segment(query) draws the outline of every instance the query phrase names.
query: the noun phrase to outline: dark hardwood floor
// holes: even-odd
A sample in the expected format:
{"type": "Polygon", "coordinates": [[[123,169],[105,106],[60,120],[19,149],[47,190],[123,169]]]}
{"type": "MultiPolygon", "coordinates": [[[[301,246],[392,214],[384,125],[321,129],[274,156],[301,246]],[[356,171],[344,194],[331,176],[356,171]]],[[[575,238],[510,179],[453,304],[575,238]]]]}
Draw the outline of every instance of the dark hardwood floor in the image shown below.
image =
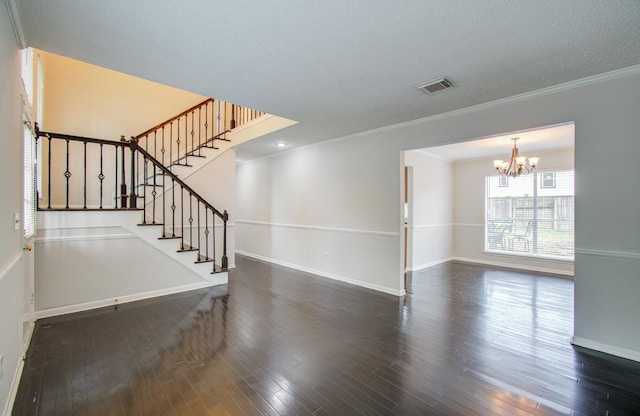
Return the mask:
{"type": "Polygon", "coordinates": [[[573,282],[555,277],[497,269],[462,263],[447,263],[409,275],[410,295],[399,298],[238,256],[228,287],[206,289],[82,313],[38,321],[13,411],[14,415],[292,415],[545,415],[549,414],[606,415],[640,414],[640,363],[572,347],[573,282]]]}

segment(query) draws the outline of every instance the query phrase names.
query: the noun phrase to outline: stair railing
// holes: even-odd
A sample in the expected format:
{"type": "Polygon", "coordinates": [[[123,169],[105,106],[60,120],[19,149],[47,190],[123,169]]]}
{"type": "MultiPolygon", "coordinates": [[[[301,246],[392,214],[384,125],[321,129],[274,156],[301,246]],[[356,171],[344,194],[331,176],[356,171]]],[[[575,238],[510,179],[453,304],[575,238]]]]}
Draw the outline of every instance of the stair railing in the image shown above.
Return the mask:
{"type": "Polygon", "coordinates": [[[141,225],[154,225],[163,224],[163,231],[160,239],[180,239],[180,252],[187,251],[198,251],[197,263],[213,261],[213,272],[216,271],[215,259],[216,255],[215,218],[217,217],[222,221],[223,233],[222,241],[223,247],[221,262],[221,269],[226,270],[228,266],[227,247],[227,233],[228,211],[221,212],[203,198],[194,190],[138,144],[135,138],[131,138],[130,145],[143,159],[144,178],[149,178],[149,161],[153,165],[153,169],[161,172],[161,183],[153,176],[152,182],[145,181],[142,186],[154,189],[149,196],[143,191],[143,220],[141,225]],[[178,207],[176,200],[180,205],[180,221],[176,220],[178,207]],[[171,205],[167,206],[168,193],[171,197],[171,205]],[[160,196],[156,191],[157,186],[163,190],[160,196]],[[167,176],[171,183],[167,185],[167,176]],[[194,221],[196,224],[194,233],[194,221]]]}
{"type": "Polygon", "coordinates": [[[189,166],[189,157],[203,157],[201,149],[208,148],[216,149],[215,141],[228,141],[225,134],[259,117],[264,113],[244,107],[213,99],[208,99],[161,123],[140,134],[134,138],[143,149],[157,160],[164,166],[169,167],[176,165],[189,166]]]}
{"type": "Polygon", "coordinates": [[[36,154],[42,155],[38,158],[40,177],[37,194],[37,210],[45,211],[141,210],[143,215],[141,225],[162,225],[161,239],[180,239],[180,251],[197,251],[196,263],[213,262],[213,273],[228,269],[227,244],[227,230],[228,214],[226,210],[221,212],[214,207],[174,174],[151,154],[139,145],[137,139],[114,141],[41,131],[36,123],[36,154]],[[217,241],[215,229],[219,225],[223,228],[221,243],[223,247],[219,269],[216,264],[217,254],[216,249],[217,241]],[[159,175],[149,176],[151,170],[159,175]],[[216,224],[216,218],[221,221],[221,225],[216,224]]]}

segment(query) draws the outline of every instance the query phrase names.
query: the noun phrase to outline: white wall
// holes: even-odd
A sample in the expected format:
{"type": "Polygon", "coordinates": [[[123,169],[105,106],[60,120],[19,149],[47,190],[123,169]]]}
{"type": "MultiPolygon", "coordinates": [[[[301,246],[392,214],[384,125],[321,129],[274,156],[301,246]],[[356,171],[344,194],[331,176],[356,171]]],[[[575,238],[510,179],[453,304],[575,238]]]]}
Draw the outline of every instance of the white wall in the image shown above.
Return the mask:
{"type": "MultiPolygon", "coordinates": [[[[463,161],[457,161],[454,165],[453,195],[454,201],[454,255],[457,259],[509,267],[519,267],[532,270],[544,271],[568,275],[573,275],[574,270],[573,262],[517,257],[484,252],[485,191],[485,176],[495,174],[492,161],[493,157],[463,161]]],[[[566,169],[574,168],[574,148],[565,148],[557,150],[536,153],[541,159],[540,170],[566,169]]]]}
{"type": "MultiPolygon", "coordinates": [[[[122,227],[95,227],[39,229],[36,241],[35,274],[36,314],[39,318],[117,304],[133,300],[209,286],[203,279],[122,227]]],[[[107,213],[94,212],[86,214],[96,216],[96,224],[102,221],[105,215],[120,215],[124,213],[107,213]]],[[[177,240],[166,240],[175,250],[178,246],[177,240]]],[[[184,253],[185,256],[195,257],[195,253],[184,253]]],[[[133,212],[129,214],[138,217],[139,213],[133,212]]]]}
{"type": "Polygon", "coordinates": [[[382,145],[378,148],[370,146],[365,138],[357,139],[330,142],[285,153],[274,157],[255,160],[239,164],[237,174],[236,249],[241,253],[295,267],[329,277],[396,294],[402,293],[399,228],[400,214],[399,186],[400,152],[387,153],[382,145]]]}
{"type": "Polygon", "coordinates": [[[7,412],[14,393],[13,388],[18,388],[14,374],[21,368],[22,344],[22,304],[21,241],[22,231],[14,231],[13,214],[22,212],[22,155],[20,95],[21,91],[20,68],[20,56],[6,6],[3,4],[0,8],[0,77],[3,83],[0,93],[0,141],[2,149],[0,153],[0,187],[2,194],[0,201],[0,272],[0,352],[3,356],[2,380],[0,378],[0,410],[7,412]]]}
{"type": "MultiPolygon", "coordinates": [[[[235,267],[235,228],[236,208],[235,177],[236,173],[235,154],[234,149],[229,149],[219,154],[215,158],[187,176],[178,175],[201,196],[219,210],[227,210],[229,215],[227,226],[227,254],[230,268],[235,267]]],[[[223,234],[222,221],[216,218],[216,259],[220,258],[222,252],[223,234]]],[[[204,223],[200,229],[204,229],[204,223]]],[[[190,169],[186,167],[185,172],[190,169]]],[[[220,264],[217,259],[216,264],[220,264]]]]}
{"type": "Polygon", "coordinates": [[[576,125],[575,167],[576,183],[575,342],[640,360],[640,322],[634,317],[640,313],[640,305],[631,294],[640,293],[640,223],[637,219],[640,204],[640,177],[633,170],[640,152],[640,117],[636,116],[640,103],[640,67],[625,71],[447,114],[368,132],[262,159],[245,162],[238,167],[238,217],[237,246],[242,250],[271,260],[350,279],[365,286],[379,286],[390,292],[400,292],[401,260],[401,151],[574,121],[576,125]],[[607,268],[603,271],[591,265],[605,257],[607,268]],[[329,260],[321,260],[324,251],[329,252],[329,260]],[[382,236],[371,231],[389,233],[382,236]],[[348,229],[361,231],[348,234],[348,229]]]}
{"type": "Polygon", "coordinates": [[[433,156],[421,151],[414,150],[405,152],[404,157],[405,165],[413,167],[412,187],[413,209],[412,248],[410,270],[417,270],[451,259],[453,255],[453,215],[455,201],[453,195],[453,163],[433,156]]]}

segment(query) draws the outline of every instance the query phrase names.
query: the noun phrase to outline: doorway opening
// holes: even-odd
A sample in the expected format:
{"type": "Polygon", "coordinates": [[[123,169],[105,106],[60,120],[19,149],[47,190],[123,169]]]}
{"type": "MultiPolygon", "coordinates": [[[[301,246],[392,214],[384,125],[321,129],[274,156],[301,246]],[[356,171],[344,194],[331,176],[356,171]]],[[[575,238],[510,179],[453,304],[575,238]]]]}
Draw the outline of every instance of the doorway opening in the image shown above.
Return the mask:
{"type": "Polygon", "coordinates": [[[573,276],[574,190],[573,180],[575,133],[574,122],[560,124],[471,140],[455,144],[404,151],[404,163],[412,171],[411,186],[404,191],[408,197],[406,210],[409,214],[404,232],[408,240],[403,246],[407,260],[405,270],[411,272],[452,260],[538,271],[545,271],[566,276],[573,276]],[[509,159],[513,144],[512,137],[518,137],[518,146],[521,156],[541,158],[538,164],[530,173],[512,177],[501,175],[494,166],[494,159],[509,159]]]}

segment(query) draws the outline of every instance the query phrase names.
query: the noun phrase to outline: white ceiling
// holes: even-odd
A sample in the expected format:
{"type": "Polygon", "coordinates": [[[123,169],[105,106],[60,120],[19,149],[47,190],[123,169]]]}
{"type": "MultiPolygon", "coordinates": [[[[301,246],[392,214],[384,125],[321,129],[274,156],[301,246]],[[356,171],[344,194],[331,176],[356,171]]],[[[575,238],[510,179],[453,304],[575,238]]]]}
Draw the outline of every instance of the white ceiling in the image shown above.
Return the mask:
{"type": "Polygon", "coordinates": [[[522,156],[533,157],[537,156],[536,152],[544,151],[561,148],[569,148],[574,146],[575,140],[575,125],[571,123],[525,131],[514,132],[504,135],[480,138],[465,142],[421,149],[426,153],[444,160],[455,161],[493,157],[506,160],[510,157],[513,144],[512,138],[517,137],[517,146],[522,156]]]}
{"type": "Polygon", "coordinates": [[[27,43],[33,47],[295,120],[300,123],[242,146],[240,153],[244,158],[279,151],[272,144],[278,140],[290,143],[290,148],[454,110],[614,70],[640,64],[640,0],[545,0],[425,1],[347,0],[305,1],[282,0],[190,1],[117,0],[103,1],[69,0],[17,0],[27,43]],[[412,86],[445,75],[457,85],[452,89],[426,96],[412,86]]]}

